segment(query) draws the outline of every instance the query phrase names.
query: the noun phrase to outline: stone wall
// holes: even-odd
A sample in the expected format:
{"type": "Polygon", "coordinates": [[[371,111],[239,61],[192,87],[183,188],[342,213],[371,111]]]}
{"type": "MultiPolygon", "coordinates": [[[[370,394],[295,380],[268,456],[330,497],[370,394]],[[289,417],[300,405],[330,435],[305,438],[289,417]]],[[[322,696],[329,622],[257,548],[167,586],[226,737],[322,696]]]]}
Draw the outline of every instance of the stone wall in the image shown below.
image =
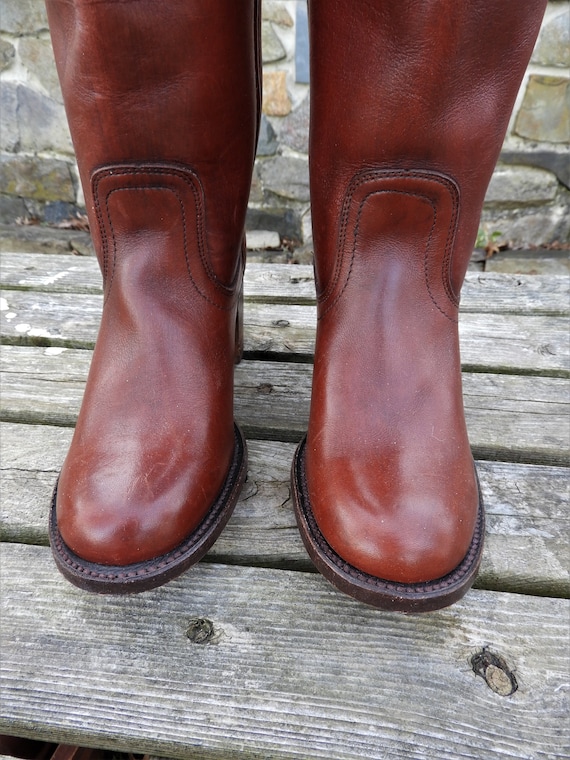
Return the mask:
{"type": "MultiPolygon", "coordinates": [[[[570,129],[570,0],[557,0],[549,3],[539,39],[519,94],[501,156],[490,186],[482,218],[479,243],[510,243],[516,247],[570,241],[570,162],[568,156],[570,129]]],[[[43,0],[0,0],[0,105],[2,117],[0,137],[0,222],[11,222],[18,218],[34,218],[52,223],[66,218],[82,207],[82,197],[52,55],[43,0]]],[[[248,211],[248,229],[274,230],[293,245],[311,246],[308,171],[308,127],[309,117],[308,50],[305,0],[263,0],[263,68],[264,90],[262,127],[248,211]]]]}

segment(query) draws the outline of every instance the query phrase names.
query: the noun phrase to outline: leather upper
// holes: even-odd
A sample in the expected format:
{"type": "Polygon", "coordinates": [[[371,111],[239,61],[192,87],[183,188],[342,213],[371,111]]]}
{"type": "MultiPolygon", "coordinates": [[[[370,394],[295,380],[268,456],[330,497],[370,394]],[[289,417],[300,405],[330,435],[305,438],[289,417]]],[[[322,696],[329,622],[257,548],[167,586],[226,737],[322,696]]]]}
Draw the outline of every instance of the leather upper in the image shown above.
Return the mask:
{"type": "Polygon", "coordinates": [[[233,402],[233,370],[236,347],[236,314],[242,275],[244,224],[256,142],[259,98],[256,3],[249,0],[203,4],[186,0],[114,2],[48,0],[48,11],[57,64],[84,191],[93,239],[103,274],[104,298],[103,316],[79,418],[69,452],[61,472],[57,494],[57,522],[63,540],[82,559],[99,564],[126,565],[159,556],[177,546],[200,523],[223,487],[234,449],[233,402]]]}
{"type": "Polygon", "coordinates": [[[422,2],[379,0],[354,5],[345,0],[311,0],[311,109],[310,172],[318,306],[318,323],[310,417],[306,451],[306,480],[312,511],[325,540],[348,564],[375,577],[406,584],[438,579],[454,570],[468,551],[477,519],[478,490],[463,412],[457,318],[460,291],[476,235],[482,203],[504,137],[510,113],[540,25],[545,3],[496,0],[465,3],[445,0],[422,2]]]}

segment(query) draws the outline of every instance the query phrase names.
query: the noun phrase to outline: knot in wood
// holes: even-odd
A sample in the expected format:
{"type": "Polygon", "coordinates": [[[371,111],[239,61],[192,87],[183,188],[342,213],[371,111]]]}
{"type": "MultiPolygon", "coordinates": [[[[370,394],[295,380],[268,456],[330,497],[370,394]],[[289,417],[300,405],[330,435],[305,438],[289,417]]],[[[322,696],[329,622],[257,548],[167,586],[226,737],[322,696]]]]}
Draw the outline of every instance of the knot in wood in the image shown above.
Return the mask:
{"type": "Polygon", "coordinates": [[[485,648],[481,651],[471,657],[471,665],[474,672],[485,680],[487,684],[493,691],[501,696],[511,696],[518,688],[518,684],[515,676],[502,657],[485,648]]]}
{"type": "Polygon", "coordinates": [[[186,633],[186,635],[193,643],[202,644],[207,643],[213,639],[215,631],[213,623],[209,619],[203,618],[195,618],[190,620],[186,633]]]}

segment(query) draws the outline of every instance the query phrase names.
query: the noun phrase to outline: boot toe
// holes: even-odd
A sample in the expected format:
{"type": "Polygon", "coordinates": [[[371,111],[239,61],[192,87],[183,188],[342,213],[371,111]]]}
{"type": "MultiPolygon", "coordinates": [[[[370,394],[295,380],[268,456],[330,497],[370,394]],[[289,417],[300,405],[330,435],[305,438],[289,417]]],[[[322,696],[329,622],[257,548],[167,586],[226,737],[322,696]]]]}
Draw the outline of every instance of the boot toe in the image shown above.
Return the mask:
{"type": "Polygon", "coordinates": [[[478,507],[476,483],[447,501],[443,493],[418,492],[402,493],[400,489],[394,489],[397,493],[384,493],[365,488],[358,490],[347,489],[329,479],[329,488],[321,488],[311,493],[311,505],[315,519],[326,541],[339,556],[353,567],[375,578],[406,584],[424,583],[442,578],[453,571],[467,554],[474,533],[478,507]]]}
{"type": "Polygon", "coordinates": [[[225,472],[219,473],[219,478],[212,478],[212,468],[204,467],[198,476],[191,467],[166,483],[159,478],[150,481],[139,478],[133,479],[127,484],[113,484],[113,478],[93,477],[70,480],[63,470],[58,486],[56,507],[58,528],[61,536],[69,548],[79,557],[86,561],[101,565],[125,566],[156,558],[175,548],[198,526],[214,502],[223,484],[225,472]],[[207,479],[204,473],[210,473],[207,479]]]}

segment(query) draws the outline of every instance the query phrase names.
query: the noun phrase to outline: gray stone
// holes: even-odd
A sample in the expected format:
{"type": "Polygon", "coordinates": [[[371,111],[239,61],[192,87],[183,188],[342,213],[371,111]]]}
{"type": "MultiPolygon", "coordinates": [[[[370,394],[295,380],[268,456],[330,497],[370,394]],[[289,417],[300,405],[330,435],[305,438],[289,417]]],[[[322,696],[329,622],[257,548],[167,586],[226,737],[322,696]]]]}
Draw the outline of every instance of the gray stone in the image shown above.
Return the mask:
{"type": "Polygon", "coordinates": [[[308,84],[310,80],[309,41],[308,19],[307,6],[306,2],[298,2],[296,10],[296,35],[295,52],[296,82],[308,84]]]}
{"type": "Polygon", "coordinates": [[[76,217],[77,211],[75,204],[63,201],[54,201],[45,203],[43,215],[43,221],[49,224],[59,224],[59,223],[76,217]]]}
{"type": "Polygon", "coordinates": [[[265,0],[262,4],[262,16],[263,20],[270,21],[284,27],[293,27],[293,21],[287,9],[280,3],[273,0],[265,0]]]}
{"type": "Polygon", "coordinates": [[[43,159],[36,156],[2,155],[0,159],[0,186],[5,194],[41,201],[65,201],[73,203],[75,199],[75,192],[70,165],[64,161],[53,159],[43,159]]]}
{"type": "Polygon", "coordinates": [[[567,143],[570,139],[570,78],[546,76],[530,75],[524,99],[515,122],[515,131],[519,136],[533,140],[557,143],[567,143]]]}
{"type": "Polygon", "coordinates": [[[486,232],[487,236],[499,245],[508,245],[515,248],[525,248],[550,244],[557,242],[566,245],[570,240],[570,206],[565,202],[525,210],[509,209],[502,210],[484,209],[481,217],[482,227],[486,232]]]}
{"type": "MultiPolygon", "coordinates": [[[[26,208],[23,199],[8,195],[0,194],[0,223],[13,223],[16,219],[25,217],[26,213],[26,208]]],[[[4,250],[8,250],[3,241],[2,240],[0,247],[4,250]]]]}
{"type": "Polygon", "coordinates": [[[264,208],[248,208],[246,220],[246,226],[247,230],[272,230],[278,232],[281,238],[298,242],[302,240],[301,220],[294,210],[287,208],[276,208],[272,209],[264,208]]]}
{"type": "Polygon", "coordinates": [[[4,39],[0,39],[0,71],[3,71],[9,68],[12,64],[14,60],[15,56],[15,48],[9,41],[4,39]]]}
{"type": "Polygon", "coordinates": [[[278,144],[277,137],[272,125],[264,114],[261,115],[259,138],[257,148],[257,156],[270,156],[276,153],[278,144]]]}
{"type": "Polygon", "coordinates": [[[18,50],[21,61],[39,80],[51,98],[60,103],[64,102],[63,101],[62,95],[55,64],[52,46],[50,40],[45,38],[29,37],[21,39],[18,50]]]}
{"type": "Polygon", "coordinates": [[[18,86],[10,82],[0,82],[0,109],[2,121],[0,132],[0,150],[10,152],[18,151],[20,142],[18,122],[18,86]]]}
{"type": "Polygon", "coordinates": [[[68,253],[73,250],[79,251],[77,247],[81,247],[90,255],[94,254],[90,242],[90,233],[71,230],[56,229],[38,225],[29,225],[1,224],[0,229],[0,239],[2,243],[2,250],[11,252],[42,253],[68,253]]]}
{"type": "Polygon", "coordinates": [[[562,150],[502,150],[499,161],[504,164],[524,166],[533,166],[545,169],[555,174],[559,181],[568,189],[570,189],[570,160],[568,156],[568,152],[567,147],[562,150]]]}
{"type": "Polygon", "coordinates": [[[542,65],[551,66],[570,66],[570,8],[566,8],[560,13],[551,18],[542,28],[539,38],[532,57],[532,62],[542,65]]]}
{"type": "Polygon", "coordinates": [[[265,160],[260,166],[260,174],[264,189],[284,198],[300,201],[309,201],[310,197],[309,190],[308,162],[304,159],[295,157],[277,156],[265,160]]]}
{"type": "Polygon", "coordinates": [[[518,205],[542,203],[552,201],[556,196],[558,188],[558,182],[556,176],[550,172],[542,169],[520,166],[499,166],[494,171],[485,199],[485,204],[514,204],[518,205]]]}
{"type": "Polygon", "coordinates": [[[18,119],[20,138],[20,149],[31,152],[51,150],[61,153],[73,154],[73,148],[63,105],[44,95],[23,85],[18,85],[18,119]]]}
{"type": "Polygon", "coordinates": [[[284,59],[286,56],[286,52],[270,21],[262,21],[262,59],[264,64],[278,61],[284,59]]]}
{"type": "Polygon", "coordinates": [[[36,33],[48,29],[47,17],[44,0],[1,0],[0,11],[0,31],[7,32],[19,36],[36,33]]]}
{"type": "Polygon", "coordinates": [[[254,250],[275,249],[280,248],[281,243],[279,234],[275,231],[265,230],[249,230],[246,234],[246,246],[248,250],[254,250]]]}
{"type": "Polygon", "coordinates": [[[294,150],[308,155],[308,141],[309,129],[310,107],[310,98],[307,96],[296,109],[283,119],[280,130],[279,135],[281,142],[294,150]]]}

